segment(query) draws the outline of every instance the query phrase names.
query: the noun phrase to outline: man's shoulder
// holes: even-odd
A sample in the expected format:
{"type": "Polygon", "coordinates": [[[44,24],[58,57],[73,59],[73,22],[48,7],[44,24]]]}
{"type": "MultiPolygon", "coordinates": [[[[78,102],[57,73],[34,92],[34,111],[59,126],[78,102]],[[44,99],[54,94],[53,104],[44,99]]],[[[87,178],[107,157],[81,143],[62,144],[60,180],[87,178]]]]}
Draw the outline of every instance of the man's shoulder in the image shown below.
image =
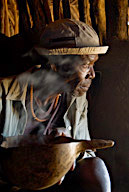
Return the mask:
{"type": "Polygon", "coordinates": [[[16,78],[6,78],[4,79],[0,82],[0,86],[4,88],[5,94],[6,95],[8,99],[14,100],[18,100],[20,99],[21,101],[24,94],[24,98],[25,97],[27,89],[27,84],[28,83],[24,84],[19,83],[18,79],[16,78]]]}

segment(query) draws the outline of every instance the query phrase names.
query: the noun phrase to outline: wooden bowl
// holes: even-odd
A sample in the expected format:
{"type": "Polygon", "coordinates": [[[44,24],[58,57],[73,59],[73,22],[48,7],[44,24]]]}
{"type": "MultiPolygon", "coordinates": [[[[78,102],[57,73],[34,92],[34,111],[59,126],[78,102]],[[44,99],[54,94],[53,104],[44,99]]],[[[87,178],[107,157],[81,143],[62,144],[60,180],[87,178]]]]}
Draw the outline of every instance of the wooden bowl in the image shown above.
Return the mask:
{"type": "Polygon", "coordinates": [[[114,142],[109,140],[96,140],[88,141],[84,140],[78,141],[80,140],[74,140],[68,137],[51,138],[51,140],[49,136],[42,136],[43,139],[39,140],[35,139],[28,143],[26,141],[31,138],[21,136],[19,137],[11,137],[6,139],[6,141],[1,148],[2,153],[2,165],[3,171],[5,175],[9,182],[18,187],[27,189],[36,190],[47,188],[57,183],[70,169],[74,161],[80,153],[90,149],[98,149],[110,147],[114,145],[114,142]],[[46,142],[43,140],[49,141],[49,144],[46,142]]]}

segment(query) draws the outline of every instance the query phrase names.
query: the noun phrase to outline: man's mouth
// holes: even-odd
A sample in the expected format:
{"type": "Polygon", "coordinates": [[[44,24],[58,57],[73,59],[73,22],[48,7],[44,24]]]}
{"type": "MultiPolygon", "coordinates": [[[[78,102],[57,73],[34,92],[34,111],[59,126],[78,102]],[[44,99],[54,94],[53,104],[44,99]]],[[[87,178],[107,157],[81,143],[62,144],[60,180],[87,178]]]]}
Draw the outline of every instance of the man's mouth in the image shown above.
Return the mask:
{"type": "Polygon", "coordinates": [[[84,91],[88,91],[88,90],[90,86],[83,86],[85,87],[81,86],[80,88],[84,91]]]}

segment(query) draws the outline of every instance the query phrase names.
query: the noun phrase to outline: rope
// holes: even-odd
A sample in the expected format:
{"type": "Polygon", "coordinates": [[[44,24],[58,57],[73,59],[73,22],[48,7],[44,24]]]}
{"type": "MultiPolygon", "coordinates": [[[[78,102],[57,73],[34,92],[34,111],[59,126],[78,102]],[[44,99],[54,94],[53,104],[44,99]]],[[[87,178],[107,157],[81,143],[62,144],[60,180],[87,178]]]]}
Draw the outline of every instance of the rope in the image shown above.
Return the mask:
{"type": "MultiPolygon", "coordinates": [[[[37,117],[34,111],[33,104],[33,87],[31,84],[30,93],[30,107],[32,115],[34,119],[35,120],[39,122],[44,122],[48,120],[48,118],[41,119],[37,117]]],[[[59,98],[60,94],[59,93],[56,97],[56,100],[55,98],[48,110],[45,114],[45,116],[49,115],[53,108],[54,109],[55,109],[57,105],[59,98]]]]}

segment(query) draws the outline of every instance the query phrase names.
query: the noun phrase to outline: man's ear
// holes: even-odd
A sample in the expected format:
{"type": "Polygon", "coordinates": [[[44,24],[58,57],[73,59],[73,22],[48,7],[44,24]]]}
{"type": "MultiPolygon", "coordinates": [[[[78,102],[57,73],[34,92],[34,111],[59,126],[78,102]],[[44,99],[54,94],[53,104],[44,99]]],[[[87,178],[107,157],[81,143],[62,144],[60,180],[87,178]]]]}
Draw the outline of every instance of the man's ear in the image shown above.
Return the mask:
{"type": "Polygon", "coordinates": [[[57,72],[57,68],[56,68],[55,64],[50,64],[52,70],[56,72],[57,72]]]}

